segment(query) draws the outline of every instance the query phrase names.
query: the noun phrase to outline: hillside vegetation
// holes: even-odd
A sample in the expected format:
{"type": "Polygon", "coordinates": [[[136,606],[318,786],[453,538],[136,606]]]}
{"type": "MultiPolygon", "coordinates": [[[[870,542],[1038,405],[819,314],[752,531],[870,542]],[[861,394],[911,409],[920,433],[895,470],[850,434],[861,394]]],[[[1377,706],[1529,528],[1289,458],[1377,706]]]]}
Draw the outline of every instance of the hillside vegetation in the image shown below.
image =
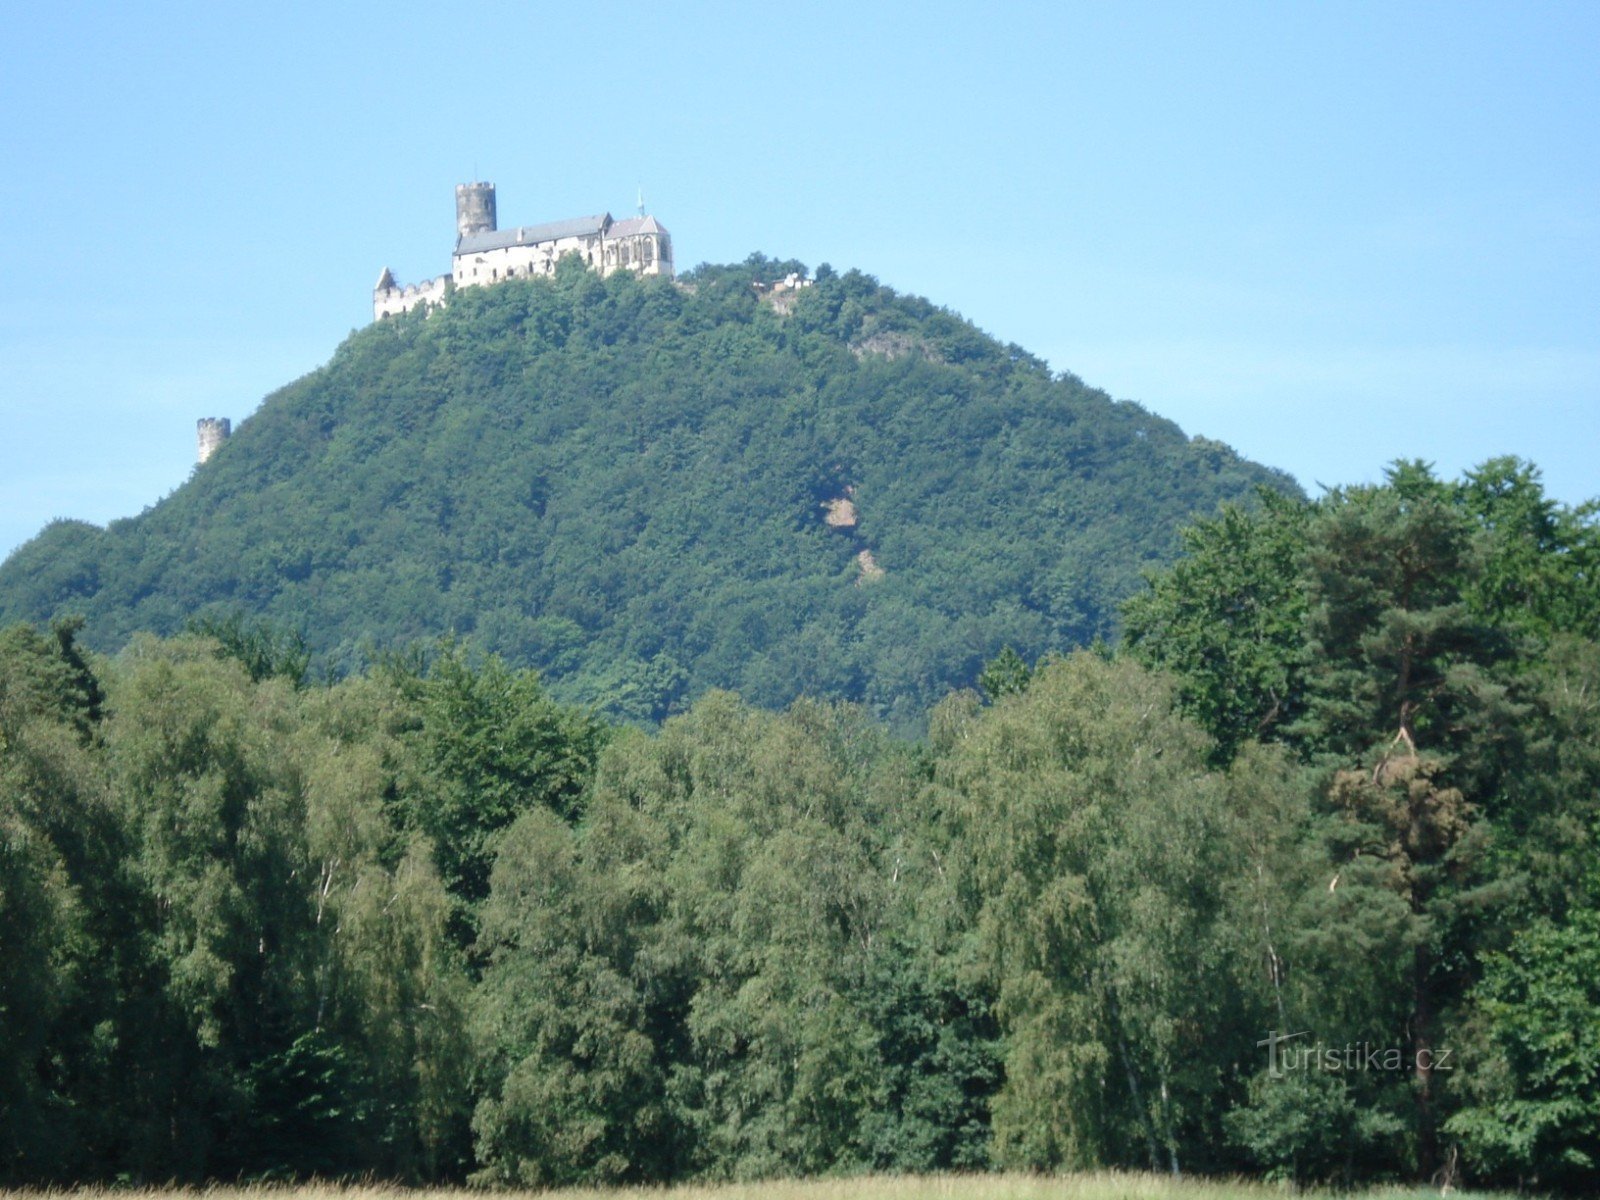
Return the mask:
{"type": "Polygon", "coordinates": [[[343,673],[377,650],[448,632],[541,673],[555,695],[632,719],[657,720],[713,686],[736,688],[752,702],[779,707],[801,694],[860,700],[902,727],[1008,643],[1028,658],[1113,634],[1116,604],[1137,587],[1142,571],[1175,555],[1179,525],[1265,483],[1292,492],[1292,483],[1129,403],[1118,403],[925,302],[829,269],[777,311],[756,286],[799,267],[755,258],[740,267],[698,269],[682,287],[621,272],[604,281],[570,263],[556,278],[458,292],[443,312],[387,320],[351,335],[326,366],[275,394],[185,486],[141,516],[108,527],[57,522],[0,566],[0,619],[46,620],[70,611],[87,615],[87,643],[112,649],[140,630],[173,634],[198,614],[243,612],[303,631],[320,663],[343,673]]]}
{"type": "Polygon", "coordinates": [[[1405,464],[1382,486],[1228,509],[1188,530],[1188,555],[1130,604],[1124,644],[1030,664],[1009,651],[933,709],[924,742],[899,741],[859,706],[803,699],[776,713],[715,690],[655,729],[610,725],[550,698],[535,675],[449,645],[316,682],[295,642],[237,622],[163,641],[141,635],[114,658],[84,653],[74,623],[0,630],[0,1182],[381,1178],[546,1187],[898,1172],[1119,1168],[1316,1181],[1455,1179],[1592,1193],[1600,1139],[1600,521],[1546,500],[1532,468],[1503,459],[1452,485],[1405,464]]]}
{"type": "MultiPolygon", "coordinates": [[[[189,485],[145,516],[109,528],[55,525],[0,570],[8,612],[89,614],[0,629],[0,1184],[356,1178],[550,1188],[860,1175],[1140,1169],[1109,1186],[1155,1198],[1155,1172],[1341,1185],[1402,1180],[1591,1194],[1600,1162],[1600,506],[1552,502],[1531,464],[1500,458],[1449,482],[1418,461],[1308,502],[1227,452],[1061,378],[945,314],[850,275],[776,297],[755,278],[790,266],[702,269],[686,288],[566,270],[552,282],[463,293],[442,314],[382,323],[351,338],[327,368],[272,399],[189,485]],[[1137,566],[1183,550],[1121,604],[1121,638],[1062,654],[1051,650],[1110,630],[1137,566]]],[[[977,1195],[1038,1194],[1012,1174],[960,1185],[977,1195]]]]}

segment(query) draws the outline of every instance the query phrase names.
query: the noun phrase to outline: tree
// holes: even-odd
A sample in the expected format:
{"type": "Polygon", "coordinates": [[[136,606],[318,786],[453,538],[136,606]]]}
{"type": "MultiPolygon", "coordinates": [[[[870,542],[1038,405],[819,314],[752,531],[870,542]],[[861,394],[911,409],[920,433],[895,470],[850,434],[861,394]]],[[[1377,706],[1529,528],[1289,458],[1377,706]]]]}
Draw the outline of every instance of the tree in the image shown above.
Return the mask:
{"type": "Polygon", "coordinates": [[[986,665],[978,680],[978,686],[988,700],[992,702],[1004,696],[1025,691],[1031,679],[1032,672],[1019,654],[1009,645],[1002,649],[1001,653],[986,665]]]}
{"type": "Polygon", "coordinates": [[[1600,1166],[1600,914],[1591,909],[1572,913],[1564,922],[1542,920],[1523,932],[1511,950],[1489,956],[1484,977],[1474,993],[1482,1038],[1475,1047],[1482,1055],[1463,1087],[1468,1103],[1447,1122],[1447,1130],[1459,1138],[1470,1164],[1487,1178],[1534,1187],[1553,1187],[1580,1192],[1589,1189],[1600,1166]]]}
{"type": "Polygon", "coordinates": [[[603,726],[591,714],[550,701],[534,671],[514,671],[492,656],[475,665],[463,647],[447,643],[424,671],[415,672],[397,664],[390,675],[415,710],[415,727],[402,735],[409,752],[397,803],[399,823],[429,838],[445,886],[461,904],[454,922],[460,945],[470,945],[473,908],[487,898],[496,837],[526,810],[542,807],[571,822],[576,820],[605,735],[603,726]]]}
{"type": "Polygon", "coordinates": [[[1474,616],[1465,599],[1474,565],[1471,523],[1424,465],[1404,462],[1391,469],[1386,486],[1334,492],[1323,504],[1311,531],[1308,555],[1308,696],[1306,713],[1293,732],[1311,752],[1336,766],[1326,803],[1338,819],[1333,836],[1338,868],[1371,865],[1364,877],[1402,897],[1412,920],[1399,949],[1410,960],[1406,1030],[1416,1101],[1414,1129],[1418,1167],[1426,1176],[1437,1166],[1437,1096],[1433,1075],[1444,1008],[1459,996],[1464,981],[1452,970],[1451,951],[1465,921],[1495,890],[1482,871],[1487,828],[1482,814],[1520,758],[1520,719],[1526,712],[1498,670],[1512,649],[1505,635],[1474,616]]]}
{"type": "Polygon", "coordinates": [[[1221,780],[1206,770],[1207,740],[1175,712],[1170,686],[1132,663],[1082,653],[1039,669],[1027,691],[1004,698],[978,718],[938,769],[938,778],[968,852],[978,941],[998,991],[998,1013],[1005,1036],[1005,1082],[994,1104],[995,1151],[1001,1162],[1038,1168],[1139,1162],[1153,1170],[1176,1169],[1191,1153],[1205,1159],[1228,1060],[1239,1048],[1222,1030],[1234,975],[1223,922],[1230,824],[1221,780]]]}
{"type": "Polygon", "coordinates": [[[1123,607],[1125,647],[1138,661],[1177,672],[1182,706],[1216,739],[1215,761],[1225,765],[1247,740],[1275,737],[1300,714],[1303,703],[1305,587],[1302,565],[1311,510],[1303,502],[1260,488],[1255,508],[1226,505],[1216,518],[1199,520],[1182,531],[1186,556],[1164,574],[1150,577],[1150,589],[1131,598],[1123,607]]]}
{"type": "Polygon", "coordinates": [[[297,631],[278,630],[265,621],[253,621],[236,608],[224,615],[211,615],[190,619],[187,632],[216,640],[222,654],[241,663],[254,681],[281,676],[297,688],[306,683],[311,661],[311,652],[304,636],[297,631]]]}
{"type": "Polygon", "coordinates": [[[0,1019],[5,1031],[0,1051],[0,1178],[22,1182],[64,1169],[75,1161],[74,1128],[79,1118],[63,1086],[69,1066],[61,1061],[62,1019],[85,982],[78,978],[90,950],[79,899],[59,853],[35,822],[27,786],[15,776],[13,745],[0,747],[0,1019]]]}
{"type": "Polygon", "coordinates": [[[1476,613],[1493,624],[1529,633],[1543,640],[1562,632],[1600,640],[1600,537],[1600,505],[1593,501],[1573,509],[1545,497],[1538,467],[1513,457],[1494,458],[1467,474],[1455,489],[1457,504],[1474,519],[1481,531],[1480,564],[1467,596],[1476,613]]]}

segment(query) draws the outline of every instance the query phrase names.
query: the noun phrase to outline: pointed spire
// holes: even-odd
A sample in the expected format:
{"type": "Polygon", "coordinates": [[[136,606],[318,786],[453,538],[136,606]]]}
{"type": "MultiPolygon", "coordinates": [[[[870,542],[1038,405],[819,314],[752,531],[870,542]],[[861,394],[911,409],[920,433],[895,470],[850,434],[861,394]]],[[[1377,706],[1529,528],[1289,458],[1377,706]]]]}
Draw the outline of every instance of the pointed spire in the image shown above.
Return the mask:
{"type": "Polygon", "coordinates": [[[646,215],[645,204],[642,192],[642,186],[640,186],[638,192],[638,202],[637,209],[639,217],[643,217],[646,215]]]}

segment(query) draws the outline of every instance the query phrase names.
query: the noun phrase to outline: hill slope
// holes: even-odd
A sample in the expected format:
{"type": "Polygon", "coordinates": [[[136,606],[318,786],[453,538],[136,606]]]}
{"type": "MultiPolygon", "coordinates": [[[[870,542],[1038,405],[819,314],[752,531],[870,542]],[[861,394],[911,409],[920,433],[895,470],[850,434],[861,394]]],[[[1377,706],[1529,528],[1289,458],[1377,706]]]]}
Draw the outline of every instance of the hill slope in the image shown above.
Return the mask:
{"type": "Polygon", "coordinates": [[[778,705],[803,692],[863,699],[894,720],[907,720],[1008,643],[1030,656],[1111,633],[1115,604],[1137,584],[1141,570],[1174,554],[1178,526],[1259,484],[1294,485],[1129,403],[1118,403],[921,300],[899,296],[864,275],[820,271],[816,287],[779,295],[751,286],[795,267],[755,258],[741,267],[699,269],[687,286],[565,269],[554,279],[464,291],[431,319],[412,314],[353,333],[325,367],[277,392],[185,486],[140,516],[100,528],[58,521],[0,565],[0,621],[83,612],[91,643],[111,648],[141,628],[169,632],[207,608],[239,609],[297,627],[336,670],[374,649],[451,631],[544,673],[557,696],[599,703],[619,715],[653,719],[710,686],[734,687],[759,704],[778,705]]]}

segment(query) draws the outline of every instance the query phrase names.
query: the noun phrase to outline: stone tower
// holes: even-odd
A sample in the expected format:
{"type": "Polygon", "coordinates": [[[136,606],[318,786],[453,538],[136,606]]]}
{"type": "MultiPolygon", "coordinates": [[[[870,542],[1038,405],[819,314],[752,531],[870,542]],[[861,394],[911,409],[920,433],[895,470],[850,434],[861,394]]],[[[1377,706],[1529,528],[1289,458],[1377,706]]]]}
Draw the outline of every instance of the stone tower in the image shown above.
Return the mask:
{"type": "Polygon", "coordinates": [[[495,187],[493,183],[473,182],[456,186],[456,200],[458,236],[463,237],[477,233],[497,231],[495,187]]]}
{"type": "Polygon", "coordinates": [[[197,421],[197,463],[205,463],[231,434],[231,420],[227,418],[202,418],[197,421]]]}

